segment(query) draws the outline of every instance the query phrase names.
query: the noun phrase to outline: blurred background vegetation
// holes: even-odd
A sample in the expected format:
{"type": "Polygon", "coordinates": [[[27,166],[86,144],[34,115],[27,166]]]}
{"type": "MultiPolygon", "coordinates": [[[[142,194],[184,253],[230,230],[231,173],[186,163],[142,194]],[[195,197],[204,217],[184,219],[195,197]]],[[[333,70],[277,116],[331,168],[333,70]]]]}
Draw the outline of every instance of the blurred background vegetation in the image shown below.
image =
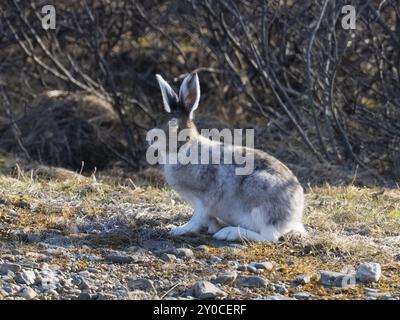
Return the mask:
{"type": "Polygon", "coordinates": [[[187,72],[197,71],[200,77],[202,94],[197,120],[200,128],[255,128],[257,146],[285,162],[300,178],[303,183],[318,184],[326,181],[337,184],[353,183],[395,186],[400,180],[400,30],[400,0],[377,1],[373,0],[346,1],[336,0],[214,0],[151,0],[145,1],[123,0],[90,0],[30,1],[2,0],[0,6],[0,150],[26,161],[90,172],[117,167],[132,170],[145,170],[146,131],[154,126],[161,111],[161,95],[154,76],[158,72],[177,88],[187,72]],[[41,7],[52,3],[56,9],[56,30],[43,30],[41,7]],[[356,30],[345,30],[342,26],[342,6],[350,4],[356,8],[356,30]]]}

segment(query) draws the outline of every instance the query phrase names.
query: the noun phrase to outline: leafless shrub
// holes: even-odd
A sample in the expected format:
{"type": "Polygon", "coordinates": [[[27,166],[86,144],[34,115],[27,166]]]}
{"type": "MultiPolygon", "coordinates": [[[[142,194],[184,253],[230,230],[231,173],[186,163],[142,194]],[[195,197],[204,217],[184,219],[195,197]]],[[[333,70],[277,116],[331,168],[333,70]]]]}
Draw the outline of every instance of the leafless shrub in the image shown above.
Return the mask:
{"type": "MultiPolygon", "coordinates": [[[[122,129],[116,113],[108,102],[100,99],[95,96],[83,93],[70,93],[63,91],[52,90],[40,95],[33,101],[28,113],[18,121],[18,136],[24,148],[24,152],[31,158],[36,159],[46,164],[91,170],[95,168],[101,169],[112,160],[117,160],[119,154],[123,153],[125,147],[119,140],[122,129]]],[[[8,126],[2,134],[2,145],[5,150],[18,153],[20,146],[15,144],[15,132],[12,126],[8,126]]]]}

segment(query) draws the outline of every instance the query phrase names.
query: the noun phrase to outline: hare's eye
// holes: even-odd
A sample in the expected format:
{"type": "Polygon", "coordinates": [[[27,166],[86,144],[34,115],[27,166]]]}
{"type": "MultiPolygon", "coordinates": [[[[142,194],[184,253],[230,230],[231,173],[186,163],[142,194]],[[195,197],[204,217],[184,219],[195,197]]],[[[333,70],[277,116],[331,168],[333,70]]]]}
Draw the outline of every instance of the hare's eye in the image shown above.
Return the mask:
{"type": "Polygon", "coordinates": [[[174,119],[171,119],[168,123],[170,127],[177,128],[178,126],[178,120],[176,118],[172,118],[174,119]]]}

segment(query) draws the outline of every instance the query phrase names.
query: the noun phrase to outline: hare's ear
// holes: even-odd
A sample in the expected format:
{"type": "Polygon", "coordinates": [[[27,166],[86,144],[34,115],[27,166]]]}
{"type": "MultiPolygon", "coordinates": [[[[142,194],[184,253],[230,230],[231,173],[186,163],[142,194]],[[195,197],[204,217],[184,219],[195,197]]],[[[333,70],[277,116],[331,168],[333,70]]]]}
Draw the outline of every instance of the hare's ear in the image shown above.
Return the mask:
{"type": "Polygon", "coordinates": [[[198,108],[200,97],[200,88],[199,79],[197,73],[192,73],[187,76],[183,81],[180,88],[179,95],[179,101],[184,107],[186,111],[189,115],[189,119],[193,119],[194,115],[194,111],[198,108]]]}
{"type": "Polygon", "coordinates": [[[168,83],[163,79],[161,75],[157,74],[156,73],[156,78],[159,84],[161,90],[164,107],[165,111],[169,113],[171,112],[171,109],[175,109],[178,104],[178,96],[168,83]]]}

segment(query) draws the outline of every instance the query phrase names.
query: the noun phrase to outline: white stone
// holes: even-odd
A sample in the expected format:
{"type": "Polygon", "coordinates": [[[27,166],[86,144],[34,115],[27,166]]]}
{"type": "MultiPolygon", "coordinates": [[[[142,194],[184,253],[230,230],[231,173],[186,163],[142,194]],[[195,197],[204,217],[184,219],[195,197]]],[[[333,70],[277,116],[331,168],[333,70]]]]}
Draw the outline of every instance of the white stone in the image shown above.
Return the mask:
{"type": "Polygon", "coordinates": [[[21,275],[22,279],[24,280],[26,284],[30,285],[34,283],[36,278],[36,276],[33,270],[22,270],[21,275]]]}
{"type": "Polygon", "coordinates": [[[233,283],[236,279],[237,277],[237,272],[233,271],[234,272],[226,272],[222,274],[217,276],[215,280],[216,283],[225,284],[229,284],[233,283]]]}
{"type": "Polygon", "coordinates": [[[266,262],[252,262],[248,265],[254,267],[257,269],[261,269],[265,270],[270,271],[273,269],[273,263],[269,261],[264,261],[266,262]]]}
{"type": "Polygon", "coordinates": [[[362,282],[367,283],[374,282],[378,282],[381,276],[381,268],[380,264],[372,262],[368,262],[366,263],[362,263],[358,268],[356,274],[356,279],[362,282]]]}
{"type": "Polygon", "coordinates": [[[199,299],[214,299],[218,297],[222,297],[226,296],[226,293],[217,287],[213,284],[207,281],[201,281],[197,283],[192,287],[192,291],[194,296],[199,299]]]}
{"type": "Polygon", "coordinates": [[[32,288],[28,287],[27,287],[18,292],[18,296],[22,297],[28,300],[30,300],[36,297],[37,295],[37,294],[32,288]]]}

